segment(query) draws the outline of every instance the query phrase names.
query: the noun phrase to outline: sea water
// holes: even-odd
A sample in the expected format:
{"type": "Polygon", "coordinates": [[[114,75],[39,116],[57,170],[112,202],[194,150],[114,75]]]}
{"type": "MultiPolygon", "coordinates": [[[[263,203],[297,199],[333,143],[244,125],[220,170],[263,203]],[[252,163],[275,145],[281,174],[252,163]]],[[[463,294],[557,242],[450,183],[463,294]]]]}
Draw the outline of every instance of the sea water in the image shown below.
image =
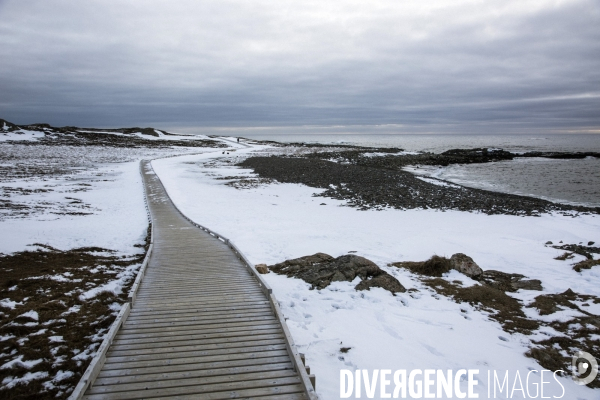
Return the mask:
{"type": "MultiPolygon", "coordinates": [[[[428,175],[470,187],[541,198],[559,203],[600,207],[600,159],[592,157],[582,159],[571,159],[565,160],[541,158],[521,158],[510,161],[503,161],[483,164],[451,165],[447,167],[421,168],[412,171],[421,175],[428,175]]],[[[248,138],[286,142],[296,142],[357,145],[373,147],[396,147],[411,151],[424,151],[437,153],[456,148],[499,148],[516,153],[532,151],[587,152],[600,152],[600,135],[592,134],[552,135],[468,135],[444,134],[306,134],[264,133],[256,135],[247,134],[248,138]]]]}

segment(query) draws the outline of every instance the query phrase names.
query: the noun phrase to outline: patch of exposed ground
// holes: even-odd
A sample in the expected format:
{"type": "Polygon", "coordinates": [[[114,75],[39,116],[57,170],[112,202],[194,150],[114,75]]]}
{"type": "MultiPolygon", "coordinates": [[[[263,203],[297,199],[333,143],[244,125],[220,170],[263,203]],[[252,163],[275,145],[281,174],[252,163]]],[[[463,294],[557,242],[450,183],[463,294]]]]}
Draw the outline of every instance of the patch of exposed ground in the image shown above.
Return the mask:
{"type": "MultiPolygon", "coordinates": [[[[418,274],[425,285],[433,289],[439,294],[449,297],[459,303],[468,303],[476,308],[489,313],[489,317],[499,323],[506,332],[536,335],[526,355],[537,360],[542,367],[554,371],[562,370],[566,374],[571,374],[571,358],[578,350],[594,354],[600,354],[600,317],[585,309],[592,304],[600,304],[600,297],[578,294],[569,289],[563,293],[538,295],[529,305],[507,294],[521,289],[528,290],[542,290],[541,282],[537,280],[527,280],[523,275],[506,273],[492,270],[488,270],[477,276],[470,276],[480,282],[472,286],[464,287],[460,281],[449,282],[441,276],[451,269],[455,269],[448,259],[435,256],[425,262],[405,262],[390,264],[397,267],[406,268],[418,274]],[[566,309],[572,312],[565,313],[566,309]]],[[[588,385],[594,388],[600,388],[600,377],[588,385]]]]}
{"type": "Polygon", "coordinates": [[[86,147],[95,146],[129,148],[159,148],[182,147],[206,147],[223,148],[228,146],[221,141],[210,139],[199,139],[192,136],[176,135],[151,128],[142,128],[136,127],[130,128],[104,129],[69,127],[54,127],[47,124],[36,124],[19,126],[4,120],[0,119],[0,125],[7,126],[6,132],[10,132],[17,140],[20,131],[27,131],[42,132],[44,136],[32,141],[13,141],[13,143],[29,146],[43,145],[52,146],[65,146],[86,147]],[[169,140],[156,140],[165,137],[169,140]]]}
{"type": "Polygon", "coordinates": [[[587,245],[577,244],[559,244],[554,246],[552,242],[548,242],[545,244],[557,249],[566,251],[562,254],[554,258],[557,260],[561,260],[563,261],[573,259],[576,254],[585,257],[586,259],[573,264],[573,268],[576,272],[580,272],[584,269],[590,269],[595,266],[600,265],[600,259],[594,259],[594,254],[600,254],[600,247],[594,247],[594,242],[590,241],[587,245]]]}
{"type": "Polygon", "coordinates": [[[76,385],[107,332],[122,304],[126,301],[127,291],[144,256],[144,252],[127,256],[117,256],[110,250],[98,248],[82,248],[62,251],[40,244],[35,250],[0,256],[0,397],[7,399],[47,399],[66,398],[76,385]]]}

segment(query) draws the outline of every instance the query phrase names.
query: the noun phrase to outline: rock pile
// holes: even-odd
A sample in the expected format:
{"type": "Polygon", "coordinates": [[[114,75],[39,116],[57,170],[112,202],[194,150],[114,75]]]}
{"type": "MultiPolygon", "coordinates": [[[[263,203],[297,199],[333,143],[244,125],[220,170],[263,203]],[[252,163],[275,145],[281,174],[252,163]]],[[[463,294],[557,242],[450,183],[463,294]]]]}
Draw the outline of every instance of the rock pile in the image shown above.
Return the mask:
{"type": "Polygon", "coordinates": [[[352,281],[358,276],[362,281],[355,286],[355,290],[368,290],[372,287],[379,287],[394,293],[407,291],[398,280],[384,271],[371,261],[363,257],[354,255],[346,255],[335,258],[325,253],[316,253],[316,254],[285,261],[281,263],[269,266],[268,269],[278,274],[299,278],[312,285],[311,289],[323,289],[333,282],[340,281],[352,281]]]}

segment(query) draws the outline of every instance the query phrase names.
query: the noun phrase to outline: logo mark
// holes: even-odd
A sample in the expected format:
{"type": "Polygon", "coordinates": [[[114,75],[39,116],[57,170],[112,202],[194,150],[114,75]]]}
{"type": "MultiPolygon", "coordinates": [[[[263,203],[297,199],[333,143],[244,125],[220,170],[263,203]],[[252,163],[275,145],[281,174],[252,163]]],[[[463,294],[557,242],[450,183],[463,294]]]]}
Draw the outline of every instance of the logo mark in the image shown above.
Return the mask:
{"type": "Polygon", "coordinates": [[[598,374],[598,364],[596,358],[590,354],[586,352],[578,351],[572,358],[572,365],[573,379],[577,385],[586,385],[593,381],[598,374]]]}

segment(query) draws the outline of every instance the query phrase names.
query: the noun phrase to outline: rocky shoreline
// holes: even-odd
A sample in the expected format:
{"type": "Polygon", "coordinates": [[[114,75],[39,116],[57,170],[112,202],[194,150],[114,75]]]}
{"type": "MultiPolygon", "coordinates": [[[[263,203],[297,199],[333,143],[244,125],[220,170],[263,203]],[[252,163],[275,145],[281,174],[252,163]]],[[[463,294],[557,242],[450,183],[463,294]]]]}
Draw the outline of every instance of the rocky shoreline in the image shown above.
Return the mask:
{"type": "Polygon", "coordinates": [[[488,214],[499,214],[535,216],[545,212],[558,212],[570,214],[585,213],[600,213],[600,208],[564,205],[536,198],[470,188],[431,178],[420,178],[400,168],[409,165],[447,165],[451,163],[481,163],[503,160],[513,154],[501,150],[488,152],[474,153],[469,150],[462,151],[457,150],[440,154],[418,154],[386,155],[370,157],[366,153],[374,150],[354,149],[340,152],[314,152],[302,157],[273,156],[267,157],[250,157],[237,165],[252,169],[262,178],[276,180],[283,183],[299,183],[326,190],[316,196],[328,197],[347,201],[348,205],[364,210],[389,208],[404,209],[435,209],[443,211],[450,210],[482,212],[488,214]]]}

